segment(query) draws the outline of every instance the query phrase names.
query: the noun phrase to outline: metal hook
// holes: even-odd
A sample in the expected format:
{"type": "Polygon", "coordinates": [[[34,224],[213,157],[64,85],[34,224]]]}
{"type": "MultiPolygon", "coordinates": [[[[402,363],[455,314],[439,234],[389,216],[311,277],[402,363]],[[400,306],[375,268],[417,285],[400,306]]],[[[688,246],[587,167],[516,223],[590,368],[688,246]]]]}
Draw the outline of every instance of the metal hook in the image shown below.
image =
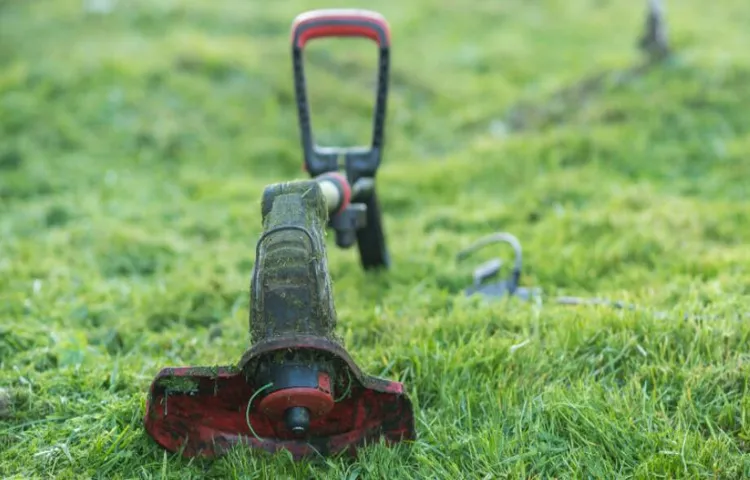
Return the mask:
{"type": "MultiPolygon", "coordinates": [[[[491,244],[503,242],[509,244],[513,248],[515,256],[511,277],[507,283],[510,295],[514,293],[518,286],[522,268],[522,248],[519,240],[512,234],[505,232],[500,232],[485,237],[459,252],[456,257],[457,262],[462,261],[478,250],[491,244]]],[[[475,287],[477,287],[485,280],[497,274],[502,264],[502,260],[496,259],[484,264],[477,268],[474,273],[475,287]]]]}
{"type": "Polygon", "coordinates": [[[496,258],[481,265],[474,270],[474,285],[466,289],[465,293],[470,296],[476,293],[491,297],[502,297],[508,295],[520,297],[525,300],[529,300],[537,294],[537,289],[530,289],[519,286],[522,267],[522,248],[519,240],[512,234],[505,232],[500,232],[485,237],[459,252],[456,257],[457,262],[462,261],[481,248],[496,243],[507,243],[513,248],[515,257],[510,278],[491,284],[485,284],[484,281],[497,275],[502,265],[502,260],[496,258]]]}

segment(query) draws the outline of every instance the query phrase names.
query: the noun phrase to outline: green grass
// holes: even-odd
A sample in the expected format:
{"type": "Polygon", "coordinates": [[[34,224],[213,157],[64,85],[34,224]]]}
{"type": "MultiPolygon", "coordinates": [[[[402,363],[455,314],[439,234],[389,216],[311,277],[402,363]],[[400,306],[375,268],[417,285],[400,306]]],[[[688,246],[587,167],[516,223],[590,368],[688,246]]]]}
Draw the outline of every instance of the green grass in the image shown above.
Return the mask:
{"type": "MultiPolygon", "coordinates": [[[[78,0],[1,0],[0,5],[0,385],[0,474],[3,478],[603,478],[750,477],[750,325],[736,316],[749,309],[750,89],[750,11],[745,0],[669,2],[670,30],[678,55],[667,64],[617,82],[616,75],[640,61],[634,45],[644,16],[640,2],[583,0],[522,2],[424,0],[367,2],[122,1],[109,16],[85,15],[78,0]],[[145,395],[151,380],[162,366],[233,364],[248,345],[248,287],[260,225],[259,198],[265,184],[302,177],[287,32],[294,16],[307,9],[338,6],[375,7],[389,19],[393,32],[393,69],[385,156],[378,180],[394,264],[390,273],[362,273],[355,251],[336,250],[329,234],[329,256],[342,334],[349,350],[365,372],[405,382],[415,404],[419,441],[393,449],[378,445],[364,450],[358,460],[334,459],[311,464],[239,450],[216,461],[183,460],[158,448],[142,428],[145,395]],[[472,264],[454,264],[452,255],[481,236],[500,230],[513,232],[523,242],[527,268],[522,282],[558,294],[619,298],[671,313],[668,317],[590,307],[535,306],[517,302],[486,305],[459,295],[470,282],[472,264]],[[721,314],[716,320],[681,320],[683,312],[721,314]],[[608,70],[600,84],[558,93],[608,70]]],[[[324,143],[366,140],[375,50],[368,43],[321,41],[310,48],[310,86],[317,128],[324,143]]]]}

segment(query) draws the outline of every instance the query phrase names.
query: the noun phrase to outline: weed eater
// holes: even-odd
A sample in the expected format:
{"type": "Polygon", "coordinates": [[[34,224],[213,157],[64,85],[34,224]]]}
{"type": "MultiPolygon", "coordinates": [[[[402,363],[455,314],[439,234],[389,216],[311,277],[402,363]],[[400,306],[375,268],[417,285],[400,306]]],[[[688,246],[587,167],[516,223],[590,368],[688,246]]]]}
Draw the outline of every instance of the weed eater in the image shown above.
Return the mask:
{"type": "Polygon", "coordinates": [[[412,405],[401,384],[369,376],[361,371],[335,335],[336,315],[324,241],[325,224],[330,214],[345,209],[350,197],[347,179],[335,171],[312,179],[271,185],[265,188],[262,200],[263,232],[257,244],[256,259],[251,282],[250,328],[254,342],[236,366],[163,368],[151,385],[147,401],[145,420],[146,431],[168,451],[181,451],[184,456],[215,456],[239,444],[273,452],[286,448],[296,460],[316,453],[325,456],[343,452],[354,454],[359,447],[383,437],[389,443],[415,439],[412,405]]]}
{"type": "Polygon", "coordinates": [[[355,454],[359,447],[383,438],[389,443],[416,439],[412,404],[401,383],[388,381],[363,374],[334,333],[337,322],[324,240],[325,228],[330,225],[336,232],[336,244],[345,249],[357,241],[364,269],[388,266],[389,262],[374,185],[382,145],[389,29],[383,18],[372,12],[345,10],[321,10],[298,16],[292,28],[294,66],[306,169],[313,179],[269,185],[264,190],[261,205],[263,232],[258,242],[251,284],[250,331],[255,342],[235,366],[163,368],[150,386],[144,422],[147,431],[162,447],[189,456],[216,456],[239,444],[271,452],[287,449],[296,460],[313,455],[355,454]],[[373,143],[368,149],[321,149],[312,144],[300,52],[308,39],[332,35],[359,35],[375,39],[381,47],[380,76],[373,143]],[[338,157],[344,155],[346,175],[339,172],[338,157]]]}

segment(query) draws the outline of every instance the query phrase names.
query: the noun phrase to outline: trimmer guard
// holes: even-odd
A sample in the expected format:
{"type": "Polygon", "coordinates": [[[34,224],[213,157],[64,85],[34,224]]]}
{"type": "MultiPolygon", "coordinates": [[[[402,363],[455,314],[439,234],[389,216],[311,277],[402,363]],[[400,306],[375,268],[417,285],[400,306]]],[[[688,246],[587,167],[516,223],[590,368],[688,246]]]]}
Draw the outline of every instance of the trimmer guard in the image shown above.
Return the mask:
{"type": "Polygon", "coordinates": [[[339,454],[355,455],[358,448],[371,443],[377,443],[381,437],[389,444],[416,439],[412,405],[401,383],[388,381],[364,374],[343,347],[324,338],[310,336],[271,339],[255,345],[245,353],[237,366],[164,368],[158,374],[151,386],[146,406],[145,426],[150,435],[168,451],[179,451],[186,457],[220,455],[236,445],[244,445],[272,453],[284,449],[288,450],[296,460],[317,455],[327,456],[339,454]],[[337,381],[351,384],[348,393],[336,401],[332,410],[325,416],[312,421],[306,438],[298,439],[287,429],[283,421],[273,421],[257,409],[260,399],[252,397],[262,386],[252,387],[258,383],[244,373],[252,372],[254,363],[261,357],[272,352],[309,350],[332,359],[337,363],[337,381]]]}

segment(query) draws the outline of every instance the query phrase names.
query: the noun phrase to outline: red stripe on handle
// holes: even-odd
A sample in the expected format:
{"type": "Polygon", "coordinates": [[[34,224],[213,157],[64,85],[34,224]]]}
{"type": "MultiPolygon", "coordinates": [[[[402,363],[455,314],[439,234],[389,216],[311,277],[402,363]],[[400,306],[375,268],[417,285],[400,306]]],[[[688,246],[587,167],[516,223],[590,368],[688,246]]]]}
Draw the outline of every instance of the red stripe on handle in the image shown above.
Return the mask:
{"type": "Polygon", "coordinates": [[[350,204],[352,194],[351,187],[346,176],[338,172],[330,172],[329,175],[331,177],[336,178],[343,191],[343,198],[338,212],[345,210],[350,204]]]}
{"type": "Polygon", "coordinates": [[[292,27],[292,42],[297,36],[297,30],[309,24],[315,24],[302,32],[297,39],[296,47],[301,48],[311,39],[323,37],[357,37],[370,38],[382,47],[390,44],[390,27],[383,16],[373,11],[352,9],[326,9],[312,11],[301,14],[295,18],[292,27]],[[381,41],[379,27],[385,36],[385,42],[381,41]]]}
{"type": "Polygon", "coordinates": [[[346,176],[339,172],[333,171],[318,176],[316,179],[320,180],[325,179],[334,182],[339,186],[342,192],[342,198],[339,207],[336,211],[337,214],[343,211],[350,205],[352,193],[350,184],[346,176]]]}

